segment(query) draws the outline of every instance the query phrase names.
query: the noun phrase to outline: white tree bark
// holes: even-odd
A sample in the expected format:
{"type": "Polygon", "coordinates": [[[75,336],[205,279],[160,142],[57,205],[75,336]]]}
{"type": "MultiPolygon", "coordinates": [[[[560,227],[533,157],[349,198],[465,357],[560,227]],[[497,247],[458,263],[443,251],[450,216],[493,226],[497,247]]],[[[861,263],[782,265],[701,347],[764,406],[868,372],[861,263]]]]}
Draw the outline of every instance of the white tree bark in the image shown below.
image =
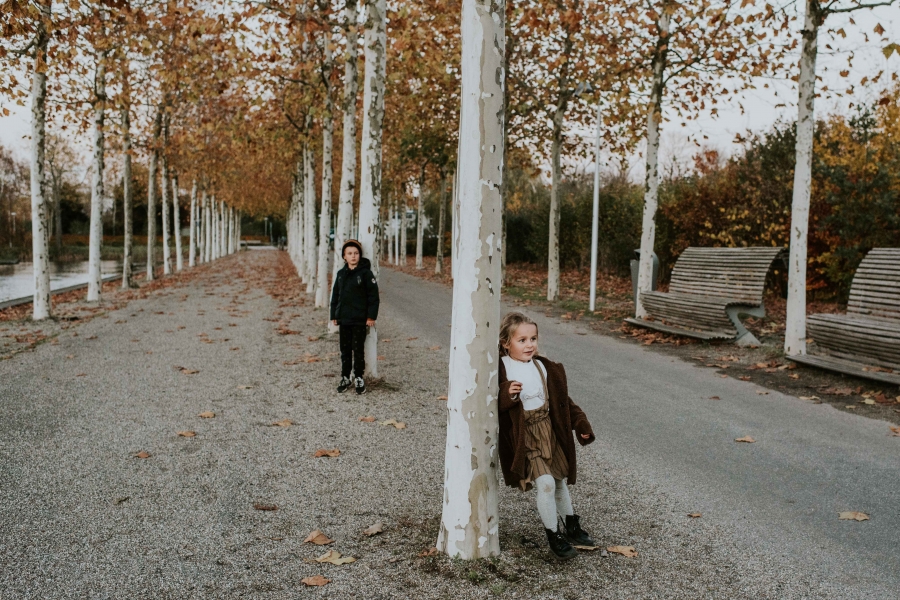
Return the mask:
{"type": "Polygon", "coordinates": [[[306,293],[315,295],[317,280],[317,270],[318,262],[317,255],[316,208],[315,172],[313,154],[309,146],[305,144],[305,159],[304,163],[305,169],[305,236],[306,246],[305,250],[307,281],[306,293]]]}
{"type": "Polygon", "coordinates": [[[658,204],[658,165],[660,138],[659,132],[662,115],[662,102],[665,82],[664,77],[667,56],[670,18],[668,12],[663,11],[659,19],[659,35],[656,52],[653,60],[650,104],[648,108],[646,164],[645,187],[638,283],[638,296],[635,300],[636,318],[644,318],[648,315],[641,302],[640,294],[652,290],[652,256],[655,240],[655,220],[658,204]]]}
{"type": "Polygon", "coordinates": [[[560,223],[560,213],[559,190],[561,175],[561,166],[560,162],[562,129],[565,110],[565,102],[557,106],[553,121],[553,135],[551,157],[551,165],[552,179],[549,221],[548,260],[548,274],[547,297],[548,301],[555,301],[559,299],[560,266],[559,243],[560,223]]]}
{"type": "Polygon", "coordinates": [[[196,179],[192,183],[190,210],[189,250],[189,267],[194,267],[196,263],[197,248],[196,241],[197,213],[197,203],[198,187],[196,179]]]}
{"type": "Polygon", "coordinates": [[[298,272],[302,283],[307,283],[308,279],[308,264],[306,256],[307,241],[306,212],[306,194],[307,190],[306,181],[306,159],[305,150],[301,150],[301,159],[298,163],[297,168],[297,198],[298,254],[298,272]]]}
{"type": "Polygon", "coordinates": [[[425,192],[424,187],[425,179],[424,170],[420,179],[419,192],[417,202],[416,233],[416,259],[415,266],[418,271],[424,268],[423,257],[424,225],[424,198],[425,192]]]}
{"type": "Polygon", "coordinates": [[[168,166],[168,159],[164,154],[162,159],[161,178],[161,198],[162,230],[163,274],[167,275],[171,273],[171,260],[169,234],[169,218],[168,195],[170,182],[168,166]]]}
{"type": "Polygon", "coordinates": [[[408,207],[407,202],[407,195],[401,195],[400,208],[400,235],[398,265],[407,266],[408,228],[409,226],[407,214],[408,207]]]}
{"type": "Polygon", "coordinates": [[[148,172],[148,216],[147,220],[148,226],[146,281],[152,281],[155,277],[156,216],[156,173],[158,165],[158,145],[161,133],[161,121],[162,117],[161,110],[158,110],[154,121],[153,146],[151,151],[148,172]]]}
{"type": "Polygon", "coordinates": [[[451,279],[455,280],[456,276],[456,270],[459,233],[458,227],[459,199],[459,167],[459,148],[458,146],[457,159],[457,165],[454,171],[453,187],[451,198],[451,279]]]}
{"type": "Polygon", "coordinates": [[[202,205],[201,209],[202,213],[202,229],[201,252],[203,257],[202,261],[207,264],[210,260],[210,225],[209,202],[209,197],[205,189],[202,195],[202,205]]]}
{"type": "Polygon", "coordinates": [[[462,78],[459,167],[459,247],[453,258],[457,269],[454,284],[449,376],[448,413],[445,461],[443,510],[437,548],[451,556],[466,559],[482,558],[499,554],[498,515],[498,407],[497,392],[500,301],[502,201],[500,190],[504,154],[503,75],[505,44],[505,9],[503,0],[462,0],[462,78]]]}
{"type": "MultiPolygon", "coordinates": [[[[330,246],[331,206],[333,175],[333,148],[334,106],[330,88],[326,90],[326,108],[322,126],[323,145],[322,170],[321,207],[319,219],[319,240],[315,307],[325,307],[329,305],[330,299],[328,280],[328,263],[331,250],[330,246]]],[[[324,69],[324,76],[329,82],[332,69],[332,59],[329,45],[330,41],[326,38],[324,45],[325,64],[324,69]]]]}
{"type": "Polygon", "coordinates": [[[42,320],[51,317],[51,306],[49,256],[47,233],[47,207],[44,195],[45,167],[46,80],[47,54],[49,39],[44,20],[50,18],[50,7],[37,4],[42,17],[37,26],[32,88],[31,92],[32,126],[30,179],[34,288],[32,316],[34,320],[42,320]]]}
{"type": "MultiPolygon", "coordinates": [[[[376,278],[379,272],[378,251],[380,228],[382,167],[382,142],[384,111],[384,95],[386,79],[386,0],[366,0],[366,27],[364,38],[365,71],[364,76],[363,125],[361,149],[361,179],[359,221],[359,240],[363,249],[363,255],[370,259],[372,271],[376,278]]],[[[377,377],[377,327],[371,327],[366,338],[365,351],[366,377],[377,377]]]]}
{"type": "Polygon", "coordinates": [[[784,350],[786,355],[793,356],[806,354],[806,305],[808,230],[810,203],[812,159],[815,122],[814,109],[818,29],[822,23],[817,0],[806,0],[806,10],[804,26],[802,33],[803,41],[800,62],[798,116],[795,155],[796,162],[794,176],[790,234],[788,288],[784,350]]]}
{"type": "Polygon", "coordinates": [[[123,254],[123,267],[122,288],[127,289],[133,286],[133,218],[132,181],[131,141],[130,124],[130,108],[127,106],[121,109],[121,118],[123,134],[123,227],[124,231],[123,254]]]}
{"type": "Polygon", "coordinates": [[[176,271],[181,271],[183,267],[182,245],[180,221],[180,210],[178,198],[178,180],[177,173],[173,172],[172,179],[172,195],[173,217],[173,232],[175,243],[176,271]]]}
{"type": "MultiPolygon", "coordinates": [[[[356,177],[357,155],[356,143],[357,127],[358,69],[357,0],[346,0],[344,8],[347,46],[344,67],[344,94],[342,103],[343,123],[342,155],[340,193],[335,231],[332,282],[336,280],[336,274],[344,263],[341,251],[344,244],[351,236],[353,213],[353,202],[356,190],[356,177]]],[[[329,331],[334,334],[338,329],[329,322],[329,331]]]]}
{"type": "Polygon", "coordinates": [[[218,237],[219,245],[219,257],[223,257],[227,254],[226,247],[227,232],[226,229],[226,211],[225,202],[221,201],[219,204],[219,239],[218,237]]]}
{"type": "MultiPolygon", "coordinates": [[[[446,202],[447,182],[445,178],[441,181],[441,189],[439,199],[440,204],[439,209],[439,220],[437,238],[435,273],[440,275],[443,270],[443,257],[444,237],[446,213],[446,202]]],[[[505,253],[505,245],[503,249],[505,253]]]]}
{"type": "Polygon", "coordinates": [[[105,54],[101,54],[98,58],[94,85],[93,158],[89,236],[88,283],[87,302],[96,302],[100,300],[102,280],[100,259],[102,239],[102,219],[104,156],[104,125],[106,92],[105,61],[105,54]]]}

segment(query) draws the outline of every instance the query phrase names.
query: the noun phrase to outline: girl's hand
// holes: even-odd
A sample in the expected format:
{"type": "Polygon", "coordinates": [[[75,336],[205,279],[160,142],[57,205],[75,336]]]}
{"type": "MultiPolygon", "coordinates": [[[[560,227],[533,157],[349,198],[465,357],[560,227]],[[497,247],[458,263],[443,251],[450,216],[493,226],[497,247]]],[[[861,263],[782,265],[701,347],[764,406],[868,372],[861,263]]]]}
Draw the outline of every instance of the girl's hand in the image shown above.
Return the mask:
{"type": "Polygon", "coordinates": [[[373,319],[367,319],[366,324],[369,327],[373,327],[376,325],[376,321],[373,319]]]}
{"type": "Polygon", "coordinates": [[[336,320],[332,320],[332,324],[335,326],[338,326],[338,321],[336,320]]]}
{"type": "Polygon", "coordinates": [[[515,396],[519,394],[522,389],[522,384],[517,381],[512,381],[510,386],[509,391],[510,396],[515,396]]]}
{"type": "Polygon", "coordinates": [[[580,437],[584,439],[589,439],[591,436],[588,434],[581,434],[580,437]]]}

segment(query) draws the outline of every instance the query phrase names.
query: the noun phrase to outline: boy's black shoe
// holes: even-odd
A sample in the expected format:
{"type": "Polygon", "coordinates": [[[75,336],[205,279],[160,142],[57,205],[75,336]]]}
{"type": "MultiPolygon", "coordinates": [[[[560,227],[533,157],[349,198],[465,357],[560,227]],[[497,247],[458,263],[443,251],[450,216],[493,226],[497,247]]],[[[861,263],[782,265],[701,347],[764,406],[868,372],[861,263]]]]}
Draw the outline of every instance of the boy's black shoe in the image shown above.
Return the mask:
{"type": "Polygon", "coordinates": [[[549,529],[545,529],[547,536],[550,548],[554,556],[559,560],[568,560],[575,557],[579,553],[569,543],[560,531],[553,531],[549,529]]]}
{"type": "Polygon", "coordinates": [[[352,383],[351,379],[347,377],[342,377],[339,385],[337,389],[338,393],[342,393],[351,387],[352,383]]]}
{"type": "Polygon", "coordinates": [[[580,527],[580,517],[577,515],[565,515],[564,533],[567,540],[573,545],[596,547],[596,542],[580,527]]]}
{"type": "Polygon", "coordinates": [[[358,377],[355,379],[355,383],[356,393],[359,395],[366,393],[366,388],[364,380],[362,377],[358,377]]]}

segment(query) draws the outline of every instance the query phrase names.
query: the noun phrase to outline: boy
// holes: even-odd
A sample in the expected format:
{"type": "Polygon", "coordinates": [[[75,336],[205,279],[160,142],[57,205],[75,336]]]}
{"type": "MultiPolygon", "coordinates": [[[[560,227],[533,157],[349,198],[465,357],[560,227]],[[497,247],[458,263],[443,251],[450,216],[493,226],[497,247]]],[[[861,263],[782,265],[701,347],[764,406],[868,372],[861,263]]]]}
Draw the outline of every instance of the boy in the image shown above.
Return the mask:
{"type": "Polygon", "coordinates": [[[363,394],[366,390],[363,375],[365,368],[364,346],[368,327],[375,327],[379,306],[379,294],[376,279],[370,269],[371,265],[370,261],[362,256],[362,249],[359,241],[351,239],[342,246],[342,255],[346,264],[338,272],[334,282],[331,302],[330,317],[334,325],[339,325],[342,377],[337,390],[341,394],[355,384],[357,394],[363,394]],[[356,379],[351,380],[351,367],[356,379]]]}

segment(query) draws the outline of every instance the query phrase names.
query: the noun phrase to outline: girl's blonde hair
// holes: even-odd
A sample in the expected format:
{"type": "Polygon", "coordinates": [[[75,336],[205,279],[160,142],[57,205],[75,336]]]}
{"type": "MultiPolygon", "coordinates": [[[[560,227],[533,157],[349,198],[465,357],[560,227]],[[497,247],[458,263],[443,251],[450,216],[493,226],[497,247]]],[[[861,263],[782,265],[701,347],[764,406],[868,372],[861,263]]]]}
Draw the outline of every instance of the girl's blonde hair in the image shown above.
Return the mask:
{"type": "Polygon", "coordinates": [[[523,324],[531,324],[538,328],[537,323],[527,316],[519,312],[510,312],[505,315],[501,321],[499,337],[500,353],[501,356],[506,356],[508,352],[505,346],[509,344],[512,337],[519,326],[523,324]]]}

